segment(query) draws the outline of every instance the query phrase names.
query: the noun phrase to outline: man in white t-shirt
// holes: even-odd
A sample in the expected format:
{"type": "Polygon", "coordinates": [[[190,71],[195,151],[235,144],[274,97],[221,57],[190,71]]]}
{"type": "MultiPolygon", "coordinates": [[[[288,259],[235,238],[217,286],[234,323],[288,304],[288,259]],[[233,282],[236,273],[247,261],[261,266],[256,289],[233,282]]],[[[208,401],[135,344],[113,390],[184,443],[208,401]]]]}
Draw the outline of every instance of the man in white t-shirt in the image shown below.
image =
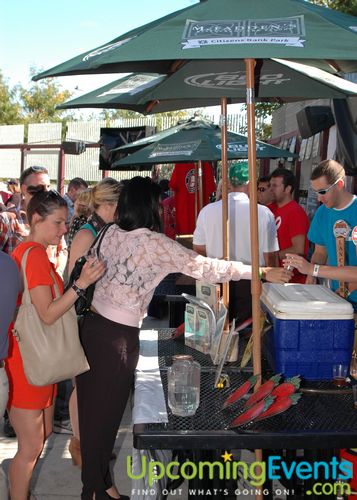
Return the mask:
{"type": "MultiPolygon", "coordinates": [[[[229,259],[238,260],[246,264],[251,264],[250,236],[250,204],[248,196],[248,185],[249,181],[248,170],[248,164],[245,160],[231,164],[229,169],[228,202],[229,232],[229,259]]],[[[199,214],[193,237],[193,249],[202,255],[221,259],[223,255],[222,220],[222,200],[203,207],[199,214]]],[[[278,266],[278,244],[276,226],[273,214],[268,208],[262,205],[258,205],[259,243],[259,266],[278,266]]],[[[238,282],[230,282],[230,319],[236,317],[239,322],[244,320],[251,316],[251,300],[250,281],[242,280],[238,282]]]]}

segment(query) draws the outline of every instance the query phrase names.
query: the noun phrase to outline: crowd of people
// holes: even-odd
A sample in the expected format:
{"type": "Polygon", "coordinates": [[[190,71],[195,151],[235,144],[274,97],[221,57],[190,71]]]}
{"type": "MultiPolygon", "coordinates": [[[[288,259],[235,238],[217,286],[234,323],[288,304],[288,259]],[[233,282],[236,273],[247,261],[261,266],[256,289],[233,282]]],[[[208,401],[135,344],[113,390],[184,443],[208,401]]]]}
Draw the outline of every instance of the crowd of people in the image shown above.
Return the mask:
{"type": "MultiPolygon", "coordinates": [[[[8,478],[10,500],[27,500],[33,471],[46,440],[52,431],[54,407],[57,391],[56,384],[40,387],[29,384],[25,375],[20,351],[13,333],[15,308],[21,304],[21,272],[25,272],[32,303],[44,324],[52,324],[71,307],[90,285],[95,284],[91,308],[79,320],[80,338],[91,369],[76,378],[68,405],[73,435],[69,447],[74,463],[82,468],[82,500],[129,497],[120,493],[113,481],[109,466],[118,429],[129,397],[139,353],[139,331],[156,287],[169,273],[180,273],[211,283],[231,282],[230,319],[237,318],[242,321],[251,315],[250,281],[251,277],[250,226],[247,162],[237,162],[229,167],[229,205],[230,261],[222,260],[222,201],[218,199],[202,208],[196,221],[193,237],[193,250],[186,248],[161,229],[165,220],[165,201],[170,199],[167,182],[160,186],[148,178],[138,177],[120,182],[108,177],[91,187],[81,177],[71,180],[64,197],[50,188],[49,172],[43,167],[29,167],[23,171],[14,191],[0,207],[0,280],[8,285],[0,290],[0,415],[6,410],[18,441],[18,450],[10,464],[8,478]],[[83,256],[88,257],[79,277],[64,290],[63,277],[66,282],[78,259],[83,256]],[[21,270],[22,255],[30,248],[26,268],[21,270]],[[55,299],[53,274],[62,295],[55,299]],[[96,236],[105,228],[100,246],[96,236]]],[[[333,288],[356,306],[357,280],[353,283],[357,258],[354,241],[347,235],[343,244],[346,267],[340,266],[336,243],[341,229],[338,223],[343,219],[350,232],[355,226],[356,198],[346,190],[344,168],[333,160],[326,160],[313,170],[310,183],[321,204],[310,226],[305,212],[294,199],[295,178],[290,170],[279,168],[269,176],[258,180],[259,256],[260,274],[264,280],[279,283],[312,281],[319,277],[336,279],[333,288]],[[315,245],[310,264],[307,260],[309,241],[315,245]]]]}

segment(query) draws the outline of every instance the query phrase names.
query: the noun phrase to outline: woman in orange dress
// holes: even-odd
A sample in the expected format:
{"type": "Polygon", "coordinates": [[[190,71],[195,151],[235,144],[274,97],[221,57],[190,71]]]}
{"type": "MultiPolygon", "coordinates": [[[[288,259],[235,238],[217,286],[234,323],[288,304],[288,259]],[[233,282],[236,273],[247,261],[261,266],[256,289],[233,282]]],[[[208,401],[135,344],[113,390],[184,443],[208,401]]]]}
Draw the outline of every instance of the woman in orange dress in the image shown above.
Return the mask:
{"type": "MultiPolygon", "coordinates": [[[[23,254],[30,247],[25,271],[32,302],[41,320],[47,324],[52,324],[71,308],[80,294],[103,274],[105,267],[101,262],[86,263],[79,278],[73,287],[55,301],[54,286],[51,269],[62,294],[64,284],[47,257],[46,251],[47,245],[58,245],[66,229],[67,207],[66,201],[55,191],[44,191],[41,185],[39,190],[29,202],[27,210],[30,232],[27,241],[18,245],[12,254],[20,269],[23,254]]],[[[18,345],[12,334],[12,324],[9,329],[10,341],[9,357],[6,361],[6,368],[9,379],[9,400],[8,404],[10,420],[18,439],[18,450],[9,467],[10,500],[24,500],[28,498],[29,485],[34,467],[42,451],[45,441],[52,431],[53,405],[57,385],[35,386],[28,383],[24,372],[22,360],[18,345]]],[[[18,306],[21,302],[21,294],[18,299],[18,306]]]]}

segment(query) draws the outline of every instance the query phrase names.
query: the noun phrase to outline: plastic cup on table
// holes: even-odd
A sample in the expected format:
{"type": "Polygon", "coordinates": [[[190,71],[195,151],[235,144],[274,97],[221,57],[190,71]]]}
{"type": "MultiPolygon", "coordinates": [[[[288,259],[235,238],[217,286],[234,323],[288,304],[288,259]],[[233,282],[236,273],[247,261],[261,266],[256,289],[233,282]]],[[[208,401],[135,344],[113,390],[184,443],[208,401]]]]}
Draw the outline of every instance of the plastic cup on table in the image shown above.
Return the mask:
{"type": "Polygon", "coordinates": [[[346,364],[334,364],[333,367],[333,384],[337,386],[342,386],[347,385],[346,379],[348,371],[348,365],[346,364]]]}

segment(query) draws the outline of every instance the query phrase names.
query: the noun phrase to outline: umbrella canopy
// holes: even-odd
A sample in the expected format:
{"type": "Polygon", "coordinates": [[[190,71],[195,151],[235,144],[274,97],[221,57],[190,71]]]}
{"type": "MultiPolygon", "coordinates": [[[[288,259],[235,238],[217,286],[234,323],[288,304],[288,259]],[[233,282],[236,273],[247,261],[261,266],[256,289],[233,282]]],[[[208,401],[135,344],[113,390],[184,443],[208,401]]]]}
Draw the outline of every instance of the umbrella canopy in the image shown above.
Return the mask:
{"type": "MultiPolygon", "coordinates": [[[[58,106],[59,109],[82,108],[92,107],[97,108],[114,108],[129,109],[143,114],[163,112],[180,108],[202,107],[218,104],[221,97],[229,96],[228,103],[245,102],[246,92],[246,83],[245,66],[243,61],[236,61],[232,71],[232,61],[222,60],[202,61],[188,61],[172,75],[165,75],[138,73],[126,76],[89,93],[58,106]]],[[[357,94],[357,84],[348,81],[316,68],[298,63],[276,59],[259,60],[255,68],[255,80],[257,84],[255,90],[256,100],[263,101],[274,98],[282,102],[320,98],[341,98],[357,94]]]]}
{"type": "Polygon", "coordinates": [[[50,69],[35,76],[35,80],[45,77],[78,74],[142,71],[146,72],[169,73],[174,72],[177,61],[201,59],[230,59],[234,69],[234,61],[245,58],[264,59],[273,57],[294,60],[314,65],[332,72],[344,71],[348,72],[356,69],[357,19],[353,16],[312,4],[304,0],[205,0],[126,33],[107,43],[50,69]]]}
{"type": "MultiPolygon", "coordinates": [[[[138,167],[160,163],[181,163],[204,161],[217,161],[221,159],[221,128],[206,120],[192,120],[150,137],[134,142],[130,145],[112,150],[111,152],[127,152],[131,150],[135,152],[113,163],[113,170],[126,170],[130,167],[137,169],[138,167]],[[143,147],[150,142],[151,144],[143,147]]],[[[248,157],[248,146],[246,136],[228,131],[227,151],[229,160],[248,157]]],[[[256,154],[258,158],[286,158],[299,156],[286,150],[281,149],[260,141],[256,141],[256,154]]]]}

